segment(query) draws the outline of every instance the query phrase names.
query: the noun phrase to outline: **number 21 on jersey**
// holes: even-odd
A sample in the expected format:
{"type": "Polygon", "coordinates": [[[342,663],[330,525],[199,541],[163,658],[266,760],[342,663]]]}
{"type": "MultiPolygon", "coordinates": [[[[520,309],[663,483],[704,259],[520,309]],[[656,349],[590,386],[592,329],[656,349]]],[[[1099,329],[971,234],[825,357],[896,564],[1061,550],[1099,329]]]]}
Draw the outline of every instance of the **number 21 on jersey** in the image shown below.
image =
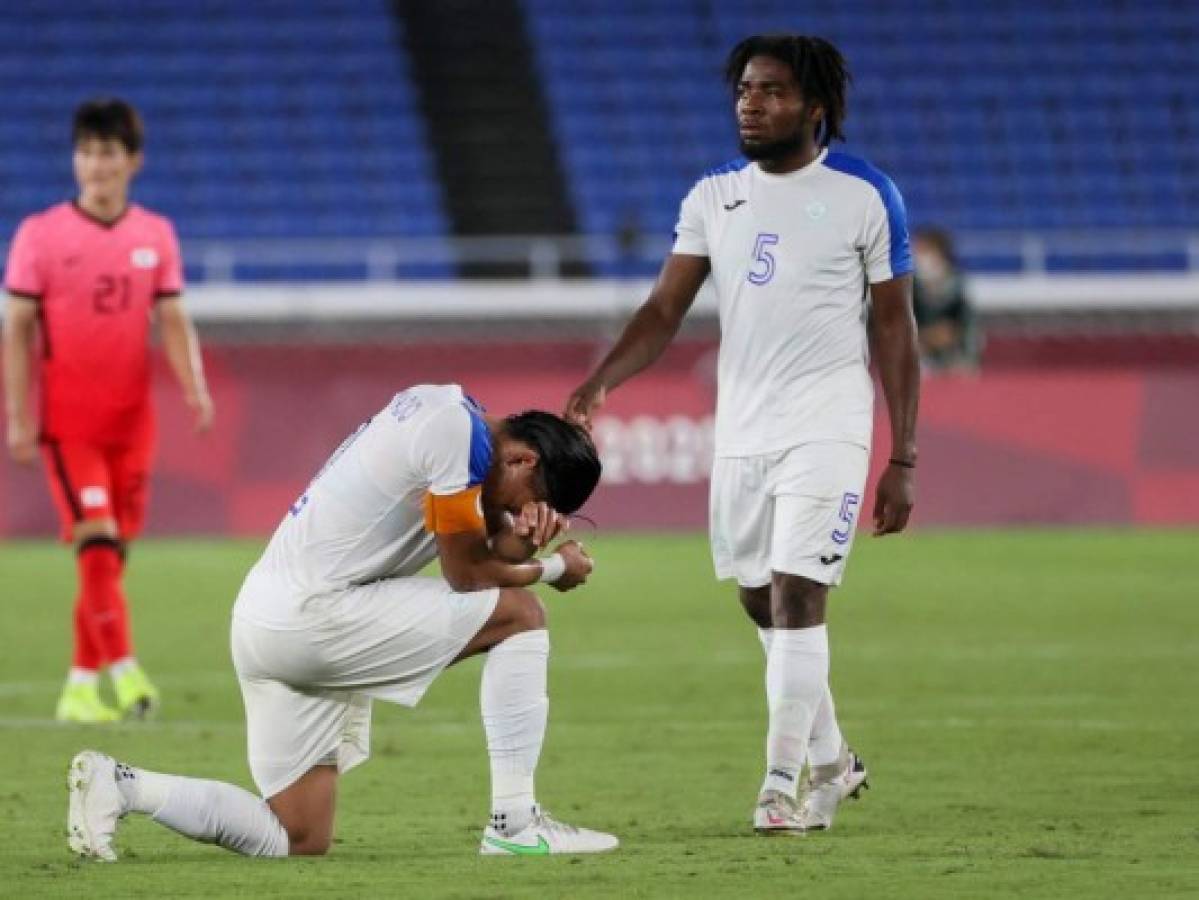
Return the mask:
{"type": "Polygon", "coordinates": [[[765,285],[771,280],[775,272],[775,259],[769,248],[779,243],[779,235],[771,233],[759,233],[756,237],[753,254],[753,262],[748,275],[748,281],[755,285],[765,285]]]}

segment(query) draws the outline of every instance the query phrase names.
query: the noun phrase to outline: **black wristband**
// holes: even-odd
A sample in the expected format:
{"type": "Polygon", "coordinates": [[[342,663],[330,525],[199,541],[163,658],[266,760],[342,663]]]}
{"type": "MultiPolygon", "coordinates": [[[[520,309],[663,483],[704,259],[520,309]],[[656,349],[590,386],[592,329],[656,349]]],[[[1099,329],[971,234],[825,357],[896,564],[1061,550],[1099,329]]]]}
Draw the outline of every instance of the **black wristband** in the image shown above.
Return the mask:
{"type": "Polygon", "coordinates": [[[905,468],[912,469],[916,468],[916,462],[893,458],[889,459],[889,464],[905,468]]]}

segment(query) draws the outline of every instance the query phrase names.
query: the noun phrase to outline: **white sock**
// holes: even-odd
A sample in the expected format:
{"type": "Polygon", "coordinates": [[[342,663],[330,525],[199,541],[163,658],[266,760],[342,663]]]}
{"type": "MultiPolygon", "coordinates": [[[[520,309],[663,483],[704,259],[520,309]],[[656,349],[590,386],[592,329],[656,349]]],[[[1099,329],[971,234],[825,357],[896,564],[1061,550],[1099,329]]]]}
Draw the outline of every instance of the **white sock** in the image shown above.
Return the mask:
{"type": "Polygon", "coordinates": [[[547,677],[549,646],[548,631],[542,629],[518,633],[489,650],[483,670],[480,701],[490,760],[492,795],[491,825],[503,834],[511,835],[521,831],[531,820],[535,803],[534,776],[545,734],[548,714],[547,677]]]}
{"type": "Polygon", "coordinates": [[[843,743],[843,737],[836,718],[834,702],[829,688],[826,684],[825,691],[814,719],[808,748],[809,764],[812,768],[832,765],[840,762],[843,743]]]}
{"type": "Polygon", "coordinates": [[[131,811],[149,815],[156,821],[194,840],[216,844],[247,856],[278,857],[288,856],[289,843],[286,831],[265,801],[244,789],[222,782],[159,773],[117,764],[117,784],[131,811]]]}
{"type": "Polygon", "coordinates": [[[108,673],[112,679],[119,678],[127,672],[137,667],[137,663],[135,658],[131,656],[126,656],[110,664],[108,668],[108,673]]]}
{"type": "Polygon", "coordinates": [[[759,626],[758,631],[759,638],[767,658],[769,658],[770,648],[773,638],[774,632],[774,628],[760,628],[759,626]]]}
{"type": "Polygon", "coordinates": [[[795,797],[813,723],[823,696],[827,692],[829,661],[826,625],[800,629],[774,629],[766,666],[766,688],[769,711],[769,724],[766,749],[767,772],[761,790],[776,790],[795,797]]]}
{"type": "MultiPolygon", "coordinates": [[[[843,737],[835,713],[835,707],[830,688],[826,690],[813,721],[812,735],[809,740],[808,753],[808,764],[813,767],[827,766],[840,763],[843,744],[843,737]]],[[[758,628],[759,639],[768,658],[774,633],[774,628],[758,628]]]]}
{"type": "Polygon", "coordinates": [[[68,674],[68,683],[73,685],[78,684],[97,685],[99,671],[72,666],[68,674]]]}

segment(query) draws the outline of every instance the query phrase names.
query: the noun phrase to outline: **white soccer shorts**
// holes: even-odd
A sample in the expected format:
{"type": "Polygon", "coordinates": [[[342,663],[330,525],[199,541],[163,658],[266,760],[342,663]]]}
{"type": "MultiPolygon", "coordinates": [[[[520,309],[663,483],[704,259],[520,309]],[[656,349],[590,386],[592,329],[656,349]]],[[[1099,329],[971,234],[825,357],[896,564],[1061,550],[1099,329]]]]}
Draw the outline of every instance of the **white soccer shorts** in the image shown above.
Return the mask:
{"type": "Polygon", "coordinates": [[[442,578],[406,577],[385,579],[310,600],[289,628],[269,627],[235,615],[232,628],[232,652],[245,707],[249,763],[256,784],[263,797],[273,797],[318,764],[335,764],[342,773],[368,759],[371,703],[374,698],[413,707],[444,668],[455,659],[489,619],[499,599],[499,589],[456,594],[442,578]]]}
{"type": "Polygon", "coordinates": [[[839,585],[852,545],[856,526],[865,502],[864,491],[869,462],[869,449],[847,442],[818,442],[799,445],[782,452],[759,456],[718,458],[714,461],[710,497],[710,536],[716,574],[719,579],[735,578],[741,587],[754,588],[769,584],[773,572],[798,575],[827,585],[839,585]]]}

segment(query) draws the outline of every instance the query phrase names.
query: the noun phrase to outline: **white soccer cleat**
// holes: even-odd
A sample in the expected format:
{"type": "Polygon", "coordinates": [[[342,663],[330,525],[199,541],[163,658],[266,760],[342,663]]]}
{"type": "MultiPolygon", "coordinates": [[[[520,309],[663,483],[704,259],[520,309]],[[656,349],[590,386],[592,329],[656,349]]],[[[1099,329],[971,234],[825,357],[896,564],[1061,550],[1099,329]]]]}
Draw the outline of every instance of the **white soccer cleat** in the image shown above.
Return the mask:
{"type": "Polygon", "coordinates": [[[69,796],[68,821],[68,844],[71,851],[82,857],[113,863],[118,859],[112,844],[118,820],[128,811],[116,782],[116,761],[107,755],[87,749],[77,754],[70,763],[67,776],[67,785],[69,796]]]}
{"type": "Polygon", "coordinates": [[[534,813],[532,821],[522,831],[510,836],[506,836],[490,825],[485,829],[480,848],[480,855],[532,856],[536,855],[601,853],[617,849],[620,841],[613,835],[569,825],[558,821],[538,808],[534,813]]]}
{"type": "Polygon", "coordinates": [[[768,789],[760,795],[754,811],[753,822],[754,830],[761,835],[800,835],[804,833],[805,826],[800,805],[797,800],[782,792],[768,789]]]}
{"type": "Polygon", "coordinates": [[[802,816],[806,830],[825,830],[831,828],[834,816],[840,804],[847,798],[858,798],[862,790],[869,789],[868,774],[864,763],[858,755],[847,747],[843,751],[843,762],[832,766],[818,767],[812,772],[810,788],[802,804],[802,816]]]}

